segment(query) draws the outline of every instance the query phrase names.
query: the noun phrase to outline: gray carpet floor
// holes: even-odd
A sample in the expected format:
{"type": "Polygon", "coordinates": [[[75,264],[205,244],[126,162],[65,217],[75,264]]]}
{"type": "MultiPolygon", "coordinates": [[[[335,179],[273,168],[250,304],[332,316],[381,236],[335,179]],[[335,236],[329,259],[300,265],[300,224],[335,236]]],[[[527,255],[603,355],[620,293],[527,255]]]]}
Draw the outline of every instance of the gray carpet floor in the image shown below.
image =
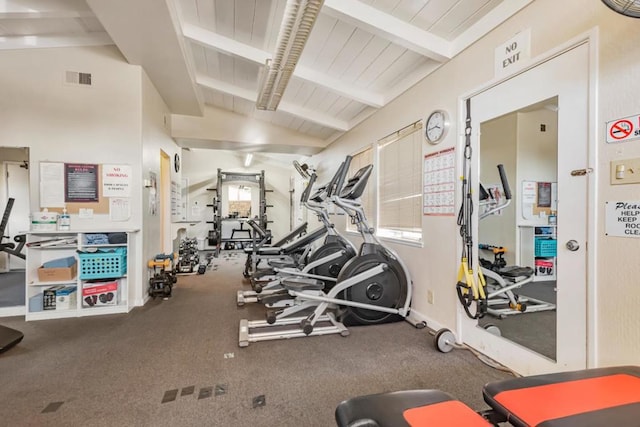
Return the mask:
{"type": "MultiPolygon", "coordinates": [[[[534,351],[552,360],[556,360],[556,310],[535,312],[525,312],[521,314],[507,316],[502,319],[487,315],[478,322],[482,326],[493,325],[498,327],[503,337],[534,351]]],[[[515,292],[523,297],[529,297],[554,304],[556,303],[555,281],[543,281],[525,284],[515,292]]]]}
{"type": "Polygon", "coordinates": [[[235,295],[240,287],[248,288],[241,275],[244,260],[239,255],[223,253],[204,275],[180,276],[170,300],[155,299],[127,314],[29,322],[20,317],[0,319],[2,324],[22,331],[25,335],[23,342],[0,356],[0,424],[10,426],[248,426],[334,426],[334,409],[339,402],[353,396],[403,389],[432,388],[449,392],[475,409],[486,409],[480,393],[486,382],[512,377],[479,362],[469,351],[457,350],[444,354],[435,350],[432,338],[426,329],[419,330],[406,322],[375,326],[353,327],[348,338],[335,335],[256,343],[244,348],[238,347],[238,325],[241,318],[264,319],[264,308],[257,305],[236,308],[235,295]]]}
{"type": "Polygon", "coordinates": [[[25,274],[24,270],[17,270],[4,273],[0,273],[0,308],[4,307],[25,306],[25,274]]]}

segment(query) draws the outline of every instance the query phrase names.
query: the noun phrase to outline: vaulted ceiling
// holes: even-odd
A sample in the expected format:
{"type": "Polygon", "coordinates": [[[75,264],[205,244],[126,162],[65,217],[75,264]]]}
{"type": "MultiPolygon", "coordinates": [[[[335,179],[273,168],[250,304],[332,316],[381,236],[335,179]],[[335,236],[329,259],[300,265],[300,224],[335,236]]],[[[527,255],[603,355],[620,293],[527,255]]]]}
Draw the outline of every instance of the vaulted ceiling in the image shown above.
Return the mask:
{"type": "Polygon", "coordinates": [[[231,148],[260,151],[313,153],[318,151],[403,93],[533,0],[325,0],[307,43],[277,111],[262,111],[255,108],[261,71],[267,59],[273,56],[287,0],[0,0],[0,49],[77,46],[116,44],[128,62],[143,67],[178,121],[197,130],[182,130],[174,136],[179,144],[186,147],[231,148]],[[220,135],[206,122],[221,117],[237,128],[259,126],[269,137],[254,146],[232,132],[220,135]]]}

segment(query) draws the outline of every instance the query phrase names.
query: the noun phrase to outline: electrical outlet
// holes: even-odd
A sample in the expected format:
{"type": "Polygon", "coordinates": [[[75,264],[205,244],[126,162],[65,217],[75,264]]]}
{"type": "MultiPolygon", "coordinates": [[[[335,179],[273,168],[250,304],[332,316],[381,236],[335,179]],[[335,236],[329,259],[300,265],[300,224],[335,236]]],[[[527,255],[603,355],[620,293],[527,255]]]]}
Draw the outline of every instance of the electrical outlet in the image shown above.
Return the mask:
{"type": "Polygon", "coordinates": [[[430,304],[434,304],[434,296],[433,291],[429,290],[427,292],[427,302],[430,304]]]}
{"type": "Polygon", "coordinates": [[[623,184],[629,184],[640,183],[640,158],[634,158],[632,159],[624,159],[611,161],[610,182],[612,185],[623,184]]]}

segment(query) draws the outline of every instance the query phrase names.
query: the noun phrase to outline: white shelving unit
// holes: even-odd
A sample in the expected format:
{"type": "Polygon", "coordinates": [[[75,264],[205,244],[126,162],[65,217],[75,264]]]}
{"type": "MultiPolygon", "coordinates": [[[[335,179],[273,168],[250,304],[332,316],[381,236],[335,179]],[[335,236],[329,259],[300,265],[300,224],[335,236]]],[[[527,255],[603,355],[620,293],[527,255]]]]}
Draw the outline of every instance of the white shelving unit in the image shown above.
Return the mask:
{"type": "Polygon", "coordinates": [[[535,274],[534,281],[543,281],[556,280],[556,268],[557,264],[556,256],[537,256],[535,248],[536,240],[538,238],[551,239],[555,241],[557,236],[557,225],[520,225],[520,261],[521,265],[530,267],[535,270],[535,274]],[[536,261],[546,262],[551,263],[551,274],[547,274],[536,267],[536,261]]]}
{"type": "Polygon", "coordinates": [[[127,313],[130,309],[128,278],[133,264],[132,235],[136,230],[87,230],[83,231],[33,231],[27,232],[25,289],[26,294],[26,321],[100,315],[104,314],[127,313]],[[126,259],[127,267],[124,274],[108,278],[118,280],[118,290],[119,298],[116,304],[110,305],[96,305],[89,307],[83,306],[82,289],[93,279],[81,279],[78,251],[105,250],[105,249],[125,248],[127,252],[126,259]],[[31,298],[36,297],[46,289],[57,285],[76,286],[76,305],[66,309],[44,310],[35,306],[33,311],[30,302],[31,298]],[[38,274],[38,270],[45,262],[71,256],[76,257],[78,272],[75,278],[69,280],[40,282],[38,274]],[[87,234],[127,233],[127,242],[119,244],[87,244],[87,234]],[[44,242],[38,245],[34,242],[44,242]]]}

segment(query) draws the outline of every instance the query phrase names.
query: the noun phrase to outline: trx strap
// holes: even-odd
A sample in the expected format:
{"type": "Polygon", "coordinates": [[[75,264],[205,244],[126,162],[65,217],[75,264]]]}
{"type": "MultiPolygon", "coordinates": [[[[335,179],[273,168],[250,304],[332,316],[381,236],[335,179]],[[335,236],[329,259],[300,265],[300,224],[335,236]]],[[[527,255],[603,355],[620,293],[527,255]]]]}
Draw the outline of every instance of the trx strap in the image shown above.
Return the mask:
{"type": "Polygon", "coordinates": [[[463,244],[460,267],[458,272],[456,288],[459,300],[469,318],[476,319],[483,317],[487,309],[487,300],[485,292],[486,283],[482,271],[478,268],[477,282],[473,270],[473,264],[472,260],[473,252],[472,220],[473,210],[471,171],[471,157],[472,153],[471,142],[471,122],[470,99],[466,99],[466,114],[465,141],[462,184],[462,201],[457,221],[463,244]],[[471,313],[470,307],[475,300],[476,310],[475,315],[471,313]]]}

